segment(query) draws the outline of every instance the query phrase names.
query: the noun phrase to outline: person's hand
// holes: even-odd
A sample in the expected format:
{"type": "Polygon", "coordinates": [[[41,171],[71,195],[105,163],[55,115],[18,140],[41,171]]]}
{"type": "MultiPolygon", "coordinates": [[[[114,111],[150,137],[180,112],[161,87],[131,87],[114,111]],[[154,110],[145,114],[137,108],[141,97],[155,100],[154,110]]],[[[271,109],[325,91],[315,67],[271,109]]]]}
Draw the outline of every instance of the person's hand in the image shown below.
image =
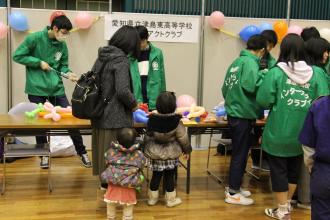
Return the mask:
{"type": "Polygon", "coordinates": [[[48,63],[44,61],[41,61],[40,64],[41,69],[45,71],[49,71],[50,69],[50,67],[48,63]]]}
{"type": "Polygon", "coordinates": [[[68,79],[72,81],[73,82],[77,82],[79,78],[77,75],[77,74],[70,72],[68,74],[68,79]]]}
{"type": "Polygon", "coordinates": [[[189,160],[189,154],[183,154],[183,159],[185,160],[189,160]]]}

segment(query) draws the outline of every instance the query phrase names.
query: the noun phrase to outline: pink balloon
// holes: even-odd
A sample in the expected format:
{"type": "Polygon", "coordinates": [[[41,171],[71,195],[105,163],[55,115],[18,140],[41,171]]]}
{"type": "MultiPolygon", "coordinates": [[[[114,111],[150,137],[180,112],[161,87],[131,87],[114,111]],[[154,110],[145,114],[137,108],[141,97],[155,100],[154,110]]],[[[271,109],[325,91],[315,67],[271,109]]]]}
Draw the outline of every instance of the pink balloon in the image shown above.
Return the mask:
{"type": "Polygon", "coordinates": [[[224,23],[224,21],[225,17],[223,13],[219,11],[215,11],[213,12],[212,12],[209,18],[209,23],[211,27],[215,29],[219,29],[223,27],[224,23]]]}
{"type": "Polygon", "coordinates": [[[8,28],[6,25],[1,22],[0,23],[0,39],[3,39],[7,36],[8,28]]]}
{"type": "Polygon", "coordinates": [[[177,103],[177,107],[191,107],[192,105],[196,105],[196,101],[195,100],[192,96],[188,95],[182,95],[178,97],[177,100],[176,105],[177,103]]]}
{"type": "Polygon", "coordinates": [[[300,37],[302,30],[302,28],[297,25],[291,25],[288,29],[287,33],[290,34],[288,33],[293,33],[299,35],[300,37]]]}
{"type": "Polygon", "coordinates": [[[76,16],[74,21],[75,21],[76,26],[81,29],[86,29],[90,28],[93,22],[93,17],[87,12],[79,12],[76,16]]]}

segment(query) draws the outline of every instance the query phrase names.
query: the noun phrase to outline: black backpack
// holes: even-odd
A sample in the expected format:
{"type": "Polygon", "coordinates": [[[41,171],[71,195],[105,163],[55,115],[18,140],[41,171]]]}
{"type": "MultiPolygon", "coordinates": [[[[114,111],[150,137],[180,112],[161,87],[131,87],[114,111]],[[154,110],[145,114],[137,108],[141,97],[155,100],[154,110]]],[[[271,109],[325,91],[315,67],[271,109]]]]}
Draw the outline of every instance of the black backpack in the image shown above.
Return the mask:
{"type": "Polygon", "coordinates": [[[103,113],[105,107],[109,102],[109,98],[102,99],[102,94],[100,89],[101,81],[101,75],[105,66],[108,62],[108,59],[102,63],[101,67],[98,71],[94,70],[89,71],[81,76],[77,83],[73,92],[71,101],[72,105],[72,114],[76,117],[82,119],[91,119],[101,117],[103,113]]]}

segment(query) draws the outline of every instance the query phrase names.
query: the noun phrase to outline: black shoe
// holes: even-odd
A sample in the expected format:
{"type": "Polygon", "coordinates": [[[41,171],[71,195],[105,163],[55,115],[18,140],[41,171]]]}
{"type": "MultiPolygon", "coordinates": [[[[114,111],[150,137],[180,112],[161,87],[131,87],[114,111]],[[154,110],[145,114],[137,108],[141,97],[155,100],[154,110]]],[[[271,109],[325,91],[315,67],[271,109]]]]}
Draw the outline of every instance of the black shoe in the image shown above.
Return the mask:
{"type": "Polygon", "coordinates": [[[88,157],[87,153],[81,155],[81,159],[83,166],[85,166],[87,168],[91,168],[92,166],[92,164],[88,157]]]}
{"type": "Polygon", "coordinates": [[[100,189],[103,190],[107,190],[108,186],[108,184],[106,183],[101,183],[100,189]]]}

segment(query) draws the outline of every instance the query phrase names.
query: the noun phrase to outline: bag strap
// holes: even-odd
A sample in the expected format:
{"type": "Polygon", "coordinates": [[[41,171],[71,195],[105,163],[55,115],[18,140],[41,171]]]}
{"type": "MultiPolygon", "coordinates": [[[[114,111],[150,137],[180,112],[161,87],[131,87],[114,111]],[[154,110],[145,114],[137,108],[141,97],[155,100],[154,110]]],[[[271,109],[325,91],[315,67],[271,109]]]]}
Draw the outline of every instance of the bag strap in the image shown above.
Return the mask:
{"type": "MultiPolygon", "coordinates": [[[[101,80],[101,73],[102,73],[105,67],[110,60],[111,59],[110,57],[108,58],[104,61],[102,63],[100,69],[96,72],[95,70],[95,75],[99,76],[100,78],[99,80],[101,80]]],[[[110,97],[105,98],[103,101],[106,105],[107,104],[110,102],[110,97]]],[[[98,82],[100,84],[101,82],[102,81],[98,82]]]]}

